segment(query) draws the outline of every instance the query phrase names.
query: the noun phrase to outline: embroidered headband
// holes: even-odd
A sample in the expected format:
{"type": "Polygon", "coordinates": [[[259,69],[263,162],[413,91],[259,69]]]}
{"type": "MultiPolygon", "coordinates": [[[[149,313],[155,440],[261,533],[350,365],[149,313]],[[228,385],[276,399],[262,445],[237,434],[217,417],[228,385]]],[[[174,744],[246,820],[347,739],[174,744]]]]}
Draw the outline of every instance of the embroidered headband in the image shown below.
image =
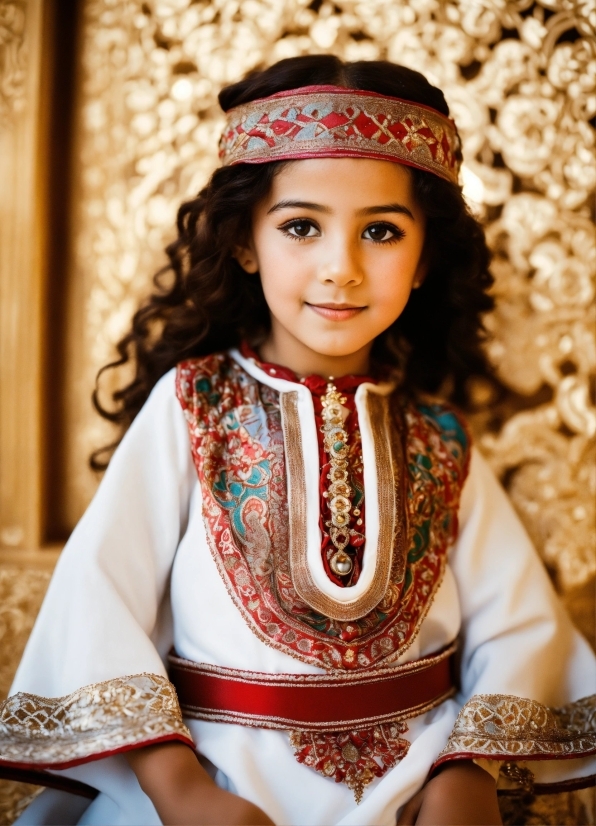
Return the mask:
{"type": "Polygon", "coordinates": [[[332,86],[307,86],[267,97],[238,106],[228,112],[227,124],[220,139],[219,156],[224,166],[242,163],[264,163],[272,161],[328,157],[359,157],[386,160],[429,171],[457,185],[460,162],[460,140],[454,121],[436,110],[424,105],[371,92],[332,86]]]}

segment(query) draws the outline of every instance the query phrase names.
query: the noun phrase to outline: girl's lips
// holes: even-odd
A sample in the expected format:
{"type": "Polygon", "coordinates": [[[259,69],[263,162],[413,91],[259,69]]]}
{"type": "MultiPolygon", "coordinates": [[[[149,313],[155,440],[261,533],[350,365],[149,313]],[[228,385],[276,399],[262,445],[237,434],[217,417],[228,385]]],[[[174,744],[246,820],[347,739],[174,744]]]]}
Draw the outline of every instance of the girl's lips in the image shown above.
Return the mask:
{"type": "Polygon", "coordinates": [[[351,319],[365,309],[365,307],[359,307],[339,305],[318,305],[305,303],[315,312],[328,320],[335,321],[341,321],[351,319]]]}

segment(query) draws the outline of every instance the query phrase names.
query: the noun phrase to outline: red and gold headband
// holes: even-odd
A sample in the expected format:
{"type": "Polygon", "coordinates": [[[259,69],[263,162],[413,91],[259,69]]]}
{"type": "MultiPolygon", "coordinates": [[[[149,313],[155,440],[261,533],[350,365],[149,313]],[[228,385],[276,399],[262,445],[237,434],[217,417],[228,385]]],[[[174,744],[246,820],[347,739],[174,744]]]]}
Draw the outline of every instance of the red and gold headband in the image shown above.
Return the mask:
{"type": "Polygon", "coordinates": [[[332,86],[307,86],[243,104],[229,111],[227,124],[221,138],[219,155],[223,165],[328,157],[347,157],[381,159],[403,164],[429,171],[452,183],[458,184],[460,141],[454,121],[434,109],[420,104],[371,92],[332,86]]]}

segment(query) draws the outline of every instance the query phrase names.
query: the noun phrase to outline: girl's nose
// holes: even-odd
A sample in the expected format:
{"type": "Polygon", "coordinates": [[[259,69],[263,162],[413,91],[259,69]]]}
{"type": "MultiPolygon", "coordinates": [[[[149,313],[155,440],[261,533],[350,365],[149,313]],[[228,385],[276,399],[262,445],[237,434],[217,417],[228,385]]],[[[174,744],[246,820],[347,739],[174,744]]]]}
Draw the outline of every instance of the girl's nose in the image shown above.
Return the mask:
{"type": "Polygon", "coordinates": [[[321,283],[332,283],[338,286],[358,285],[363,279],[363,272],[357,249],[345,239],[338,240],[326,250],[326,256],[321,262],[318,273],[318,277],[321,283]]]}

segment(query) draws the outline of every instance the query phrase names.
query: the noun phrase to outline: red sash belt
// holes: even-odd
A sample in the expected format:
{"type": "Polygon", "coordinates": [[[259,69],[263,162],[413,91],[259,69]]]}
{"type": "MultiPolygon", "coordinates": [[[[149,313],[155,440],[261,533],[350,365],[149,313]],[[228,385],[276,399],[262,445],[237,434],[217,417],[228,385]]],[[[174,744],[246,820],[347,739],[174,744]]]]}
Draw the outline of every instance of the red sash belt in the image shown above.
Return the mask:
{"type": "Polygon", "coordinates": [[[370,726],[383,722],[410,718],[423,713],[438,705],[455,692],[451,665],[456,646],[453,644],[432,655],[402,665],[351,672],[334,672],[327,674],[269,674],[196,663],[181,658],[174,654],[170,654],[170,679],[176,688],[183,714],[192,718],[272,729],[339,731],[370,726]]]}

